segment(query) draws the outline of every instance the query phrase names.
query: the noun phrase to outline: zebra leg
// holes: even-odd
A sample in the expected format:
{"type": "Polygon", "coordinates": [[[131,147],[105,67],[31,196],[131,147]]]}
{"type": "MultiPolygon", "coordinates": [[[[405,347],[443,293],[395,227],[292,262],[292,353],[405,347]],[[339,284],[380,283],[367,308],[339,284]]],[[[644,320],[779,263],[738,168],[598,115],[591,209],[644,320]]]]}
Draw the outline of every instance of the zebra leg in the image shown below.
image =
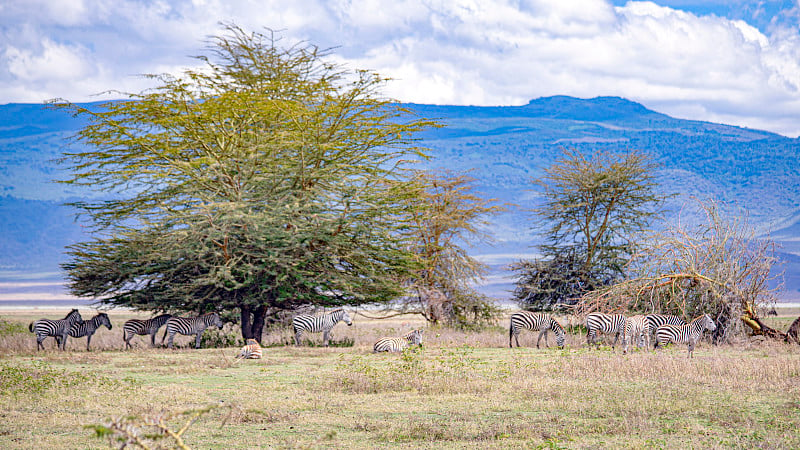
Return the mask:
{"type": "Polygon", "coordinates": [[[90,343],[92,336],[91,332],[90,334],[87,335],[87,352],[91,351],[90,348],[90,343]]]}
{"type": "Polygon", "coordinates": [[[545,329],[546,330],[541,330],[538,336],[537,341],[537,349],[541,348],[540,347],[540,342],[543,336],[545,336],[546,345],[547,345],[547,341],[546,336],[547,330],[545,329]]]}
{"type": "Polygon", "coordinates": [[[41,342],[45,339],[38,335],[36,336],[37,344],[37,352],[41,349],[41,350],[45,350],[44,346],[41,342]]]}
{"type": "Polygon", "coordinates": [[[689,339],[688,346],[688,358],[693,358],[693,351],[695,346],[695,342],[693,339],[689,339]]]}
{"type": "Polygon", "coordinates": [[[615,335],[615,338],[612,344],[612,350],[615,349],[615,346],[619,339],[621,333],[617,332],[615,335]]]}
{"type": "Polygon", "coordinates": [[[302,331],[301,330],[297,330],[295,333],[295,342],[296,346],[300,347],[300,340],[302,335],[302,331]]]}
{"type": "Polygon", "coordinates": [[[327,330],[323,331],[323,343],[325,347],[328,347],[329,345],[329,332],[330,331],[327,330]]]}
{"type": "MultiPolygon", "coordinates": [[[[512,338],[514,335],[514,331],[513,326],[510,326],[509,329],[509,347],[513,349],[512,338]]],[[[517,345],[519,346],[518,342],[517,345]]]]}
{"type": "MultiPolygon", "coordinates": [[[[154,330],[154,331],[150,333],[151,341],[151,347],[156,347],[155,340],[157,333],[158,330],[154,330]]],[[[162,340],[162,346],[163,344],[163,338],[162,340]]]]}
{"type": "MultiPolygon", "coordinates": [[[[169,332],[168,347],[168,348],[173,349],[174,349],[173,343],[175,332],[171,332],[170,334],[169,332]]],[[[162,344],[163,342],[163,337],[162,339],[162,344]]],[[[166,333],[165,334],[166,336],[166,333]]]]}
{"type": "Polygon", "coordinates": [[[196,334],[196,341],[195,348],[198,349],[200,348],[202,335],[202,331],[201,331],[196,334]]]}

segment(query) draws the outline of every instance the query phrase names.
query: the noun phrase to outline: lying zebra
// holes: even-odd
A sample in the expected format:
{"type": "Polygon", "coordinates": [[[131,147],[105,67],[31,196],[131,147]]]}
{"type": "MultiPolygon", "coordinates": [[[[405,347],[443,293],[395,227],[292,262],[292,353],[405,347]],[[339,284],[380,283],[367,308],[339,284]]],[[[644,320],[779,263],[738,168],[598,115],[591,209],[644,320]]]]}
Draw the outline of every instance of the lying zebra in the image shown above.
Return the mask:
{"type": "Polygon", "coordinates": [[[401,352],[412,345],[422,346],[422,335],[424,330],[420,329],[416,329],[400,337],[388,337],[382,338],[375,342],[373,349],[373,353],[384,352],[392,352],[397,353],[401,352]]]}
{"type": "Polygon", "coordinates": [[[72,309],[66,317],[58,320],[40,319],[29,324],[29,331],[35,333],[37,342],[37,351],[40,349],[44,350],[44,346],[42,343],[46,338],[51,336],[55,338],[57,345],[62,351],[65,350],[67,338],[73,324],[83,320],[77,309],[72,309]]]}
{"type": "Polygon", "coordinates": [[[246,345],[242,347],[239,354],[236,359],[262,359],[262,348],[259,344],[255,339],[246,339],[246,345]]]}
{"type": "Polygon", "coordinates": [[[705,330],[712,331],[716,330],[716,326],[711,318],[707,313],[694,319],[687,325],[670,325],[668,324],[660,326],[656,329],[656,340],[654,349],[664,346],[669,343],[684,344],[688,344],[688,358],[693,358],[693,350],[705,330]]]}

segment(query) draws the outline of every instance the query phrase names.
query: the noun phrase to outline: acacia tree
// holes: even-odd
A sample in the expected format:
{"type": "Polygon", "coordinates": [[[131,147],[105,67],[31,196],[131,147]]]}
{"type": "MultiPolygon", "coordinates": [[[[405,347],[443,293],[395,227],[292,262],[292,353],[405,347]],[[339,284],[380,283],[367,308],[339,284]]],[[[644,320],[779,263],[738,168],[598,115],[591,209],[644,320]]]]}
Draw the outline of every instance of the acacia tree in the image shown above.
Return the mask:
{"type": "Polygon", "coordinates": [[[69,247],[70,261],[64,264],[72,294],[100,298],[101,303],[151,310],[240,312],[243,338],[261,339],[265,315],[273,308],[286,309],[308,304],[328,306],[388,301],[402,293],[401,279],[413,268],[414,255],[405,248],[395,217],[402,209],[399,192],[406,196],[404,161],[424,153],[414,145],[413,134],[433,123],[409,117],[407,112],[378,93],[385,80],[368,71],[348,71],[325,61],[329,53],[307,43],[282,48],[274,33],[248,33],[233,25],[226,25],[224,34],[211,39],[208,54],[199,57],[203,68],[185,71],[181,76],[155,75],[158,87],[138,94],[126,94],[129,99],[92,107],[63,103],[57,105],[89,118],[89,124],[74,137],[81,147],[65,156],[75,174],[67,183],[91,186],[114,197],[110,200],[77,204],[94,227],[95,239],[69,247]]]}
{"type": "Polygon", "coordinates": [[[408,279],[410,294],[399,304],[391,305],[404,313],[413,312],[423,315],[428,322],[437,323],[442,321],[454,326],[465,327],[476,325],[491,318],[496,311],[491,302],[474,289],[474,283],[482,278],[487,270],[486,266],[468,254],[466,246],[475,241],[490,242],[492,236],[485,230],[489,217],[506,209],[493,199],[485,199],[475,192],[475,179],[466,174],[458,174],[443,170],[426,172],[417,171],[414,176],[416,191],[407,197],[405,216],[407,222],[408,248],[414,256],[417,268],[408,279]]]}
{"type": "Polygon", "coordinates": [[[665,312],[682,316],[687,321],[702,314],[710,314],[717,324],[713,337],[715,342],[724,342],[748,329],[755,333],[786,340],[786,335],[771,329],[762,323],[757,313],[758,307],[774,304],[778,287],[775,282],[782,276],[772,271],[777,259],[774,250],[774,244],[769,238],[759,238],[744,218],[725,218],[716,202],[699,203],[701,214],[696,222],[670,224],[664,231],[656,234],[633,256],[629,265],[629,277],[607,288],[585,294],[575,310],[580,314],[597,310],[610,311],[640,310],[646,312],[665,312]]]}
{"type": "Polygon", "coordinates": [[[588,158],[575,149],[564,149],[562,157],[546,170],[543,177],[534,181],[543,191],[544,205],[534,210],[544,230],[544,243],[538,246],[542,257],[535,261],[521,261],[509,267],[518,274],[514,297],[525,309],[547,309],[610,282],[623,274],[623,268],[635,248],[634,240],[636,235],[646,229],[652,217],[658,214],[663,198],[655,192],[654,173],[657,166],[647,155],[636,151],[620,154],[598,151],[588,158]]]}

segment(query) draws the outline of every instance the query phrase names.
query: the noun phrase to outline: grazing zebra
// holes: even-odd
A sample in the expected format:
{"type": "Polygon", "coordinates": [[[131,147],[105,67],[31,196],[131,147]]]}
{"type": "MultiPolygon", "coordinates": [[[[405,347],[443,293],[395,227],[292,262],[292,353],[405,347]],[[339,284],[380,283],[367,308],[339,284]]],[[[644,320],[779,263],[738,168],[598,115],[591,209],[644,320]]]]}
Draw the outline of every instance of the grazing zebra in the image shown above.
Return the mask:
{"type": "Polygon", "coordinates": [[[242,347],[240,352],[236,359],[262,359],[262,348],[259,344],[255,339],[246,339],[246,345],[242,347]]]}
{"type": "Polygon", "coordinates": [[[58,347],[65,351],[67,337],[73,324],[83,320],[77,309],[72,309],[68,315],[63,319],[58,320],[40,319],[29,324],[29,331],[36,333],[37,345],[37,351],[44,348],[43,341],[48,337],[53,336],[56,340],[58,347]]]}
{"type": "Polygon", "coordinates": [[[293,318],[293,327],[295,335],[295,344],[300,347],[300,339],[303,332],[323,332],[323,338],[324,346],[328,347],[328,340],[331,329],[340,321],[344,321],[348,326],[352,326],[352,320],[347,312],[340,308],[322,316],[300,315],[293,318]]]}
{"type": "Polygon", "coordinates": [[[594,312],[588,315],[586,319],[587,335],[587,345],[597,342],[597,333],[601,332],[605,334],[615,333],[615,337],[611,347],[614,348],[620,336],[624,331],[624,327],[626,320],[624,315],[618,314],[607,314],[594,312]]]}
{"type": "Polygon", "coordinates": [[[565,332],[562,326],[554,319],[550,315],[539,313],[533,313],[524,311],[512,314],[510,319],[509,338],[509,347],[513,349],[512,336],[516,341],[517,347],[520,346],[518,338],[521,329],[527,329],[533,331],[540,331],[537,340],[536,346],[539,348],[540,341],[544,335],[546,345],[548,348],[548,331],[552,330],[556,336],[556,342],[559,347],[564,347],[565,339],[565,332]]]}
{"type": "Polygon", "coordinates": [[[622,342],[623,348],[623,354],[626,354],[628,350],[630,342],[635,341],[635,345],[640,348],[643,347],[647,348],[649,345],[648,341],[649,341],[646,329],[647,325],[646,316],[642,315],[637,315],[626,318],[622,342]]]}
{"type": "Polygon", "coordinates": [[[668,324],[659,326],[656,330],[656,339],[655,348],[671,343],[682,344],[688,344],[688,357],[693,359],[693,350],[705,330],[714,331],[716,326],[711,318],[707,313],[692,320],[691,324],[685,325],[672,325],[668,324]]]}
{"type": "Polygon", "coordinates": [[[195,348],[199,349],[202,335],[206,328],[212,326],[216,326],[221,329],[223,326],[220,316],[216,313],[208,313],[200,316],[191,318],[177,317],[172,317],[167,320],[165,332],[161,342],[162,346],[165,338],[169,333],[168,347],[173,349],[173,340],[176,333],[184,335],[196,335],[195,348]]]}
{"type": "Polygon", "coordinates": [[[172,315],[168,314],[163,314],[153,318],[145,320],[133,319],[126,321],[123,327],[123,339],[126,345],[126,349],[133,347],[130,343],[131,339],[136,335],[144,335],[149,334],[151,338],[151,347],[155,347],[155,338],[159,328],[163,326],[172,315]]]}
{"type": "MultiPolygon", "coordinates": [[[[673,325],[686,325],[686,321],[676,315],[654,314],[646,315],[645,333],[648,338],[654,337],[656,329],[662,325],[668,324],[673,325]]],[[[654,338],[653,342],[655,342],[654,338]]]]}
{"type": "Polygon", "coordinates": [[[382,338],[375,342],[373,349],[373,353],[382,352],[392,352],[397,353],[401,352],[412,345],[417,345],[422,346],[422,335],[424,330],[420,329],[416,329],[408,333],[401,337],[390,337],[382,338]]]}
{"type": "MultiPolygon", "coordinates": [[[[100,313],[87,321],[79,321],[74,323],[69,330],[69,336],[76,338],[87,337],[87,351],[90,351],[90,342],[93,335],[98,328],[104,325],[111,331],[112,326],[108,316],[106,313],[100,313]]],[[[58,340],[61,338],[57,337],[55,338],[58,340]]]]}

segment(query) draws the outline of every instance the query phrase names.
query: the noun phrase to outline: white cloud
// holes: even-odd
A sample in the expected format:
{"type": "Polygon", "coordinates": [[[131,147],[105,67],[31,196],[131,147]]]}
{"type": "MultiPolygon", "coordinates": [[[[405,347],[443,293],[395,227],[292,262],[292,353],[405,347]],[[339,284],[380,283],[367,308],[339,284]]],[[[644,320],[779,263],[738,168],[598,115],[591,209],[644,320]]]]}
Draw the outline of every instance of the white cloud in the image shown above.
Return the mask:
{"type": "Polygon", "coordinates": [[[352,68],[367,68],[396,79],[387,86],[386,94],[405,102],[495,105],[524,103],[534,97],[562,94],[586,97],[617,95],[637,100],[656,110],[682,117],[717,121],[772,130],[794,136],[800,134],[800,65],[800,38],[797,32],[797,9],[785,13],[766,34],[740,20],[696,15],[646,2],[631,2],[616,8],[604,0],[399,0],[391,3],[375,0],[314,0],[282,1],[166,0],[143,2],[132,0],[83,0],[74,2],[29,0],[5,2],[0,8],[0,102],[18,101],[35,102],[59,96],[78,101],[92,99],[90,95],[110,89],[137,91],[147,86],[137,74],[177,70],[197,63],[188,57],[202,52],[205,38],[220,31],[219,21],[232,21],[246,29],[259,30],[268,27],[282,31],[287,43],[303,39],[323,47],[338,47],[336,57],[352,68]]]}

